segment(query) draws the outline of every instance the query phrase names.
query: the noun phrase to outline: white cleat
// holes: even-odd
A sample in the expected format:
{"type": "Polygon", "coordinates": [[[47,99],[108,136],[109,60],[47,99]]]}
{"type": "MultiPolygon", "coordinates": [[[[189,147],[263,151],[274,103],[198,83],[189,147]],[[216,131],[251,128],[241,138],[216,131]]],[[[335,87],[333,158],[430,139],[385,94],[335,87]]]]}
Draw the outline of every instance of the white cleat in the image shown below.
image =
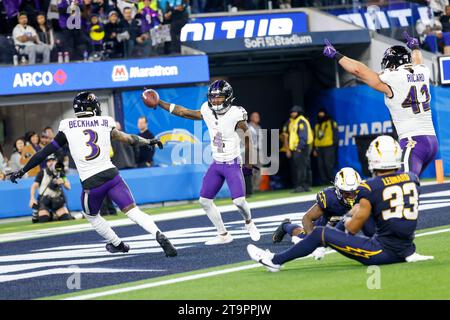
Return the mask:
{"type": "Polygon", "coordinates": [[[313,258],[316,260],[322,260],[324,258],[326,249],[324,248],[326,247],[317,247],[312,253],[313,258]]]}
{"type": "Polygon", "coordinates": [[[411,255],[405,258],[406,262],[416,262],[430,260],[434,259],[434,256],[424,256],[419,254],[415,252],[411,255]]]}
{"type": "Polygon", "coordinates": [[[233,241],[233,238],[230,233],[227,233],[225,236],[221,235],[217,235],[217,236],[205,242],[205,245],[216,245],[225,244],[229,243],[233,241]]]}
{"type": "Polygon", "coordinates": [[[255,241],[259,241],[261,236],[260,233],[257,228],[254,222],[252,221],[249,223],[244,225],[249,233],[252,240],[255,241]]]}
{"type": "Polygon", "coordinates": [[[281,265],[277,265],[272,263],[272,260],[274,256],[274,254],[268,250],[263,250],[259,248],[252,244],[247,245],[247,251],[252,260],[253,260],[261,264],[266,267],[268,271],[272,272],[276,272],[280,271],[281,267],[281,265]]]}
{"type": "Polygon", "coordinates": [[[301,239],[303,238],[301,238],[297,236],[292,236],[291,239],[291,241],[294,245],[303,240],[301,239]]]}

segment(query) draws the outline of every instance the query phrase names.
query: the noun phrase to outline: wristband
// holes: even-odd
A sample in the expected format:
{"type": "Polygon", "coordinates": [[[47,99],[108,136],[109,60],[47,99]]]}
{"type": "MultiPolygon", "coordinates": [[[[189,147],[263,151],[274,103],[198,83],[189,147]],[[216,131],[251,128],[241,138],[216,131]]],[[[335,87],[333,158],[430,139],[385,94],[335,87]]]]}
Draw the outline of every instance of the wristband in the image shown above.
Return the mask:
{"type": "Polygon", "coordinates": [[[176,105],[173,103],[171,105],[170,103],[169,112],[172,114],[174,110],[176,105]]]}
{"type": "Polygon", "coordinates": [[[340,54],[342,53],[336,52],[335,57],[334,57],[338,63],[342,58],[344,58],[344,55],[340,54]]]}

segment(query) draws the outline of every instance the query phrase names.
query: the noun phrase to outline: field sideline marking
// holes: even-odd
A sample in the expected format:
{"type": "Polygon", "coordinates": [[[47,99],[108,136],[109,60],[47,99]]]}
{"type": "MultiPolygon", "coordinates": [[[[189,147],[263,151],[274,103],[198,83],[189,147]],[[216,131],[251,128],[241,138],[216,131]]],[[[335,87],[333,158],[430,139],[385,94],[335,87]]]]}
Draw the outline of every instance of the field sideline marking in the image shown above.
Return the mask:
{"type": "MultiPolygon", "coordinates": [[[[106,296],[122,293],[139,290],[182,282],[210,277],[234,272],[251,269],[259,267],[263,267],[259,264],[253,264],[237,267],[236,267],[203,273],[176,278],[139,285],[111,290],[107,291],[71,297],[65,298],[61,300],[84,300],[93,299],[101,297],[106,296]]],[[[448,232],[450,231],[450,227],[446,229],[437,230],[416,234],[416,237],[431,235],[448,232]]],[[[326,254],[334,253],[337,251],[327,251],[326,254]]],[[[307,258],[310,256],[306,256],[295,260],[298,260],[307,258]]]]}

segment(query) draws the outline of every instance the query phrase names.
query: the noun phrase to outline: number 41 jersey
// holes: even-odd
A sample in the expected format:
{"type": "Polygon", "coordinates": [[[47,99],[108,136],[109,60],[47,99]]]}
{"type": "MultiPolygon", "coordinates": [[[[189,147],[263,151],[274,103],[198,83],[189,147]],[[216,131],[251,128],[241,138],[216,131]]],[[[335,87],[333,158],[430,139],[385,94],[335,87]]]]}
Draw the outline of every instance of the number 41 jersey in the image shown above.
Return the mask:
{"type": "Polygon", "coordinates": [[[399,66],[396,70],[385,69],[379,76],[382,81],[390,86],[394,96],[390,98],[385,95],[385,103],[389,110],[394,124],[400,139],[422,135],[435,135],[435,130],[433,125],[430,104],[431,97],[429,89],[429,78],[430,72],[427,66],[420,64],[418,65],[407,64],[399,66]]]}
{"type": "Polygon", "coordinates": [[[93,116],[95,117],[77,118],[73,118],[65,119],[60,122],[59,131],[64,133],[66,137],[72,157],[76,165],[81,181],[84,181],[90,177],[98,173],[115,167],[112,163],[110,158],[111,144],[111,140],[110,136],[112,130],[115,126],[115,122],[111,117],[105,116],[93,116]]]}
{"type": "Polygon", "coordinates": [[[376,223],[376,231],[374,236],[382,245],[387,250],[401,257],[407,257],[415,252],[415,247],[413,241],[415,232],[417,225],[418,214],[419,194],[418,190],[419,180],[417,176],[413,173],[396,172],[397,173],[371,178],[360,183],[358,197],[360,199],[365,199],[371,203],[372,209],[371,215],[376,223]]]}

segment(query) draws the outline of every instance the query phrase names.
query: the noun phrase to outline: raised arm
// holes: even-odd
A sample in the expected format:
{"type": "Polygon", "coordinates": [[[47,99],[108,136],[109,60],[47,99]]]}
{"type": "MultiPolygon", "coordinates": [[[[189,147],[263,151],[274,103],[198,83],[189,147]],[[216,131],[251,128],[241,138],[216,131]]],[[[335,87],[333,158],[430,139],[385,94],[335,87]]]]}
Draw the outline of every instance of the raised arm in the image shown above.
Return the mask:
{"type": "Polygon", "coordinates": [[[187,119],[196,120],[202,120],[203,118],[201,114],[200,110],[192,110],[179,105],[171,104],[162,100],[159,100],[159,106],[170,113],[187,119]]]}
{"type": "Polygon", "coordinates": [[[150,146],[157,145],[161,149],[163,148],[163,144],[157,139],[146,139],[134,134],[128,134],[124,132],[120,131],[115,128],[113,128],[111,132],[111,139],[114,140],[120,141],[120,142],[128,144],[132,146],[146,146],[146,145],[150,146]]]}
{"type": "Polygon", "coordinates": [[[402,35],[405,37],[406,43],[409,49],[411,49],[411,61],[413,65],[423,64],[424,60],[423,59],[422,53],[421,53],[418,39],[416,38],[411,37],[405,30],[402,35]]]}
{"type": "Polygon", "coordinates": [[[381,81],[378,74],[374,71],[364,64],[356,60],[347,57],[338,52],[328,40],[324,40],[326,45],[323,52],[324,55],[330,58],[333,58],[348,72],[359,78],[362,81],[372,88],[378,91],[383,93],[389,97],[393,97],[393,93],[391,89],[388,85],[381,81]]]}

